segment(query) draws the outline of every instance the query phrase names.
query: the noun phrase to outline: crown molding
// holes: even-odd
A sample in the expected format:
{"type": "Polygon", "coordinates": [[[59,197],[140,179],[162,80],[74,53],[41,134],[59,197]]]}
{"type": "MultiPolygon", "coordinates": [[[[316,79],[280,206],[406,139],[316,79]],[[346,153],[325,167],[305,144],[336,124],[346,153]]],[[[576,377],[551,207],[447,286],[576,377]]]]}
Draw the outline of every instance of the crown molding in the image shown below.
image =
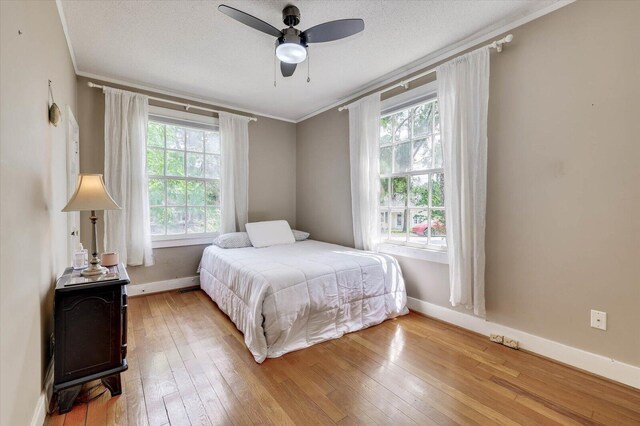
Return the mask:
{"type": "Polygon", "coordinates": [[[505,20],[472,35],[458,42],[430,54],[366,84],[355,90],[355,92],[296,120],[296,124],[304,121],[328,110],[348,103],[357,98],[398,81],[409,75],[422,71],[435,64],[480,44],[484,43],[495,37],[512,30],[545,15],[553,12],[576,1],[577,0],[559,0],[553,4],[526,14],[520,18],[507,22],[505,20]]]}
{"type": "Polygon", "coordinates": [[[186,93],[168,90],[163,88],[151,86],[124,80],[107,77],[102,75],[83,72],[81,71],[76,73],[78,76],[101,81],[108,83],[115,84],[168,96],[174,97],[189,101],[198,102],[216,108],[228,109],[236,112],[240,112],[291,123],[296,123],[295,120],[268,114],[259,111],[247,109],[234,105],[222,102],[209,98],[202,98],[186,93]]]}
{"type": "Polygon", "coordinates": [[[73,47],[71,43],[70,36],[69,37],[68,27],[67,23],[62,4],[62,0],[56,0],[56,5],[59,16],[65,37],[75,74],[77,75],[78,71],[76,59],[73,47]]]}

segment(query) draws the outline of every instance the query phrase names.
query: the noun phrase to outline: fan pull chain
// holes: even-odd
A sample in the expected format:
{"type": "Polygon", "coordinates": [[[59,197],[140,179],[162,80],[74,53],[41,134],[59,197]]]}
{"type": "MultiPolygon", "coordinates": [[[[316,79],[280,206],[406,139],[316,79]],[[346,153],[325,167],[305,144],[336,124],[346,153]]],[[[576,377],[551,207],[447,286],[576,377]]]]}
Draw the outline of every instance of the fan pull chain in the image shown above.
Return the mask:
{"type": "Polygon", "coordinates": [[[277,66],[276,62],[276,56],[274,51],[274,79],[273,81],[274,87],[277,87],[276,80],[276,70],[277,66]]]}
{"type": "Polygon", "coordinates": [[[310,54],[308,50],[307,63],[307,75],[308,73],[307,79],[307,83],[310,83],[310,54]]]}

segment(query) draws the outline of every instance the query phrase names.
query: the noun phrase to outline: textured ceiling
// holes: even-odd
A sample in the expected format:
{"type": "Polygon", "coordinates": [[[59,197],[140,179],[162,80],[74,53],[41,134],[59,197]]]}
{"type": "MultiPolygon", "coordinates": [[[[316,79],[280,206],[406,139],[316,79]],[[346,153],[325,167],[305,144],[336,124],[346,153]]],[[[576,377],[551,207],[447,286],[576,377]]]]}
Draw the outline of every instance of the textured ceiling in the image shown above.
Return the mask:
{"type": "Polygon", "coordinates": [[[277,87],[273,86],[274,70],[274,38],[245,26],[217,11],[218,1],[61,1],[79,74],[92,74],[200,98],[213,99],[225,104],[273,116],[296,120],[348,96],[365,85],[417,60],[495,25],[508,23],[549,5],[556,0],[410,1],[223,1],[282,29],[281,10],[288,4],[295,4],[301,11],[301,22],[298,28],[302,30],[326,21],[345,18],[362,18],[365,22],[365,32],[348,39],[309,46],[311,83],[307,83],[307,63],[300,64],[294,76],[286,79],[277,74],[277,87]]]}

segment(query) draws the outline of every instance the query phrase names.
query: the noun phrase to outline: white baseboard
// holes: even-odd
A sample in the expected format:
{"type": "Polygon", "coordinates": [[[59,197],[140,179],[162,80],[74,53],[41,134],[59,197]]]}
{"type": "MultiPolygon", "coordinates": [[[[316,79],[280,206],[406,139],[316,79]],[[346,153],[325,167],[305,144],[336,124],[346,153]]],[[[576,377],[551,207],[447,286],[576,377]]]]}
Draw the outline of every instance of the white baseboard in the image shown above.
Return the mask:
{"type": "Polygon", "coordinates": [[[30,425],[33,426],[43,426],[46,416],[46,392],[43,390],[39,397],[30,425]]]}
{"type": "Polygon", "coordinates": [[[35,408],[30,425],[33,426],[41,426],[44,424],[48,409],[49,402],[52,395],[54,364],[53,358],[52,357],[45,373],[44,387],[42,390],[35,408]]]}
{"type": "Polygon", "coordinates": [[[54,368],[54,360],[51,358],[45,374],[44,388],[42,390],[35,408],[30,425],[33,426],[41,426],[44,424],[53,390],[54,368]]]}
{"type": "Polygon", "coordinates": [[[132,284],[127,287],[128,296],[136,296],[144,294],[150,294],[155,293],[190,287],[199,286],[200,282],[199,276],[194,276],[190,277],[185,277],[168,280],[137,284],[132,284]]]}
{"type": "Polygon", "coordinates": [[[640,367],[628,364],[603,356],[572,347],[499,324],[491,322],[484,319],[414,298],[408,297],[408,308],[426,315],[487,336],[492,333],[508,336],[519,341],[521,348],[595,374],[636,388],[640,388],[640,367]]]}

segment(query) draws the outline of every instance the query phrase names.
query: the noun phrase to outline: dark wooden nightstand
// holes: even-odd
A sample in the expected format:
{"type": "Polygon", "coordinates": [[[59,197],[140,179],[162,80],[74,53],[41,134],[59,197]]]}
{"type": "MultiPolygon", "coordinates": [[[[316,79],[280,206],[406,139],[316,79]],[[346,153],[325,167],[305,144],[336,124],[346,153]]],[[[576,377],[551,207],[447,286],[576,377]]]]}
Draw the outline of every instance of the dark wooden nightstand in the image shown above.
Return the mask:
{"type": "Polygon", "coordinates": [[[79,272],[69,267],[56,283],[54,315],[55,328],[54,333],[54,391],[58,397],[59,413],[66,413],[70,410],[84,383],[99,379],[109,390],[112,397],[121,394],[121,386],[120,373],[128,368],[126,359],[127,345],[127,292],[126,287],[130,282],[126,269],[123,265],[108,268],[110,273],[117,274],[117,278],[107,280],[108,276],[103,276],[96,281],[81,277],[79,272]]]}

